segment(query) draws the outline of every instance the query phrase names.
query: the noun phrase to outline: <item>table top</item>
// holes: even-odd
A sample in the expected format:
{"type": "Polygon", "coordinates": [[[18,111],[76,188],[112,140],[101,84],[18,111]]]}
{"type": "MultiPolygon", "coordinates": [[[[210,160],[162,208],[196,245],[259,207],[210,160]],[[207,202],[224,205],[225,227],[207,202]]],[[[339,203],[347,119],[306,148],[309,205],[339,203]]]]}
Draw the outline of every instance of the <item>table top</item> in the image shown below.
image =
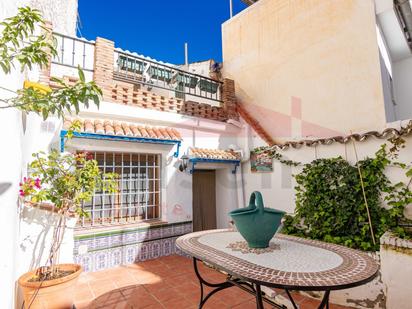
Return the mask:
{"type": "Polygon", "coordinates": [[[301,290],[332,290],[343,289],[361,285],[371,281],[378,273],[379,265],[373,258],[362,252],[338,245],[286,235],[277,233],[271,241],[269,248],[261,249],[249,249],[241,235],[236,231],[224,229],[225,230],[211,230],[186,234],[177,239],[176,244],[183,252],[212,265],[234,276],[247,281],[273,287],[301,290]]]}

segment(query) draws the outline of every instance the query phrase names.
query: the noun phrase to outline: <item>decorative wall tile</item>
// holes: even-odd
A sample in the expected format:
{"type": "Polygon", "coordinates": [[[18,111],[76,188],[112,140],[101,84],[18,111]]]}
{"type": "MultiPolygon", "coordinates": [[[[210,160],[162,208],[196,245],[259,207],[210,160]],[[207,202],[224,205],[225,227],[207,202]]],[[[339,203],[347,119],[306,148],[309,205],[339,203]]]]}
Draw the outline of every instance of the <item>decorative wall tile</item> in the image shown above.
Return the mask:
{"type": "Polygon", "coordinates": [[[126,250],[126,263],[129,264],[134,263],[135,261],[136,251],[134,247],[132,246],[128,246],[126,250]]]}
{"type": "Polygon", "coordinates": [[[111,253],[111,267],[113,267],[118,266],[122,264],[122,250],[120,249],[116,249],[118,250],[113,250],[111,253]]]}
{"type": "Polygon", "coordinates": [[[172,248],[173,244],[171,239],[162,239],[161,244],[162,244],[161,253],[162,256],[167,256],[172,254],[172,248]]]}
{"type": "Polygon", "coordinates": [[[160,257],[162,252],[161,251],[161,241],[155,241],[151,243],[150,258],[153,259],[160,257]]]}
{"type": "Polygon", "coordinates": [[[165,238],[169,237],[173,235],[173,227],[171,226],[169,227],[165,227],[161,229],[162,233],[162,237],[165,238]]]}
{"type": "Polygon", "coordinates": [[[138,261],[144,261],[149,259],[149,244],[146,242],[147,243],[143,243],[140,249],[140,251],[138,255],[138,261]]]}
{"type": "Polygon", "coordinates": [[[95,255],[95,262],[94,269],[96,270],[100,270],[108,268],[108,261],[107,252],[103,251],[102,251],[95,255]]]}
{"type": "Polygon", "coordinates": [[[176,225],[174,226],[173,227],[173,234],[175,235],[179,235],[184,234],[184,225],[176,225]]]}
{"type": "Polygon", "coordinates": [[[135,243],[136,241],[140,241],[139,236],[138,238],[138,233],[129,232],[124,234],[123,235],[123,243],[135,243]]]}
{"type": "Polygon", "coordinates": [[[75,240],[74,249],[74,261],[82,265],[85,271],[95,271],[118,266],[122,264],[129,264],[150,259],[154,259],[162,256],[174,254],[184,254],[174,246],[177,237],[192,231],[192,222],[179,223],[166,224],[149,228],[123,231],[114,231],[109,234],[80,236],[75,240]],[[78,254],[79,246],[87,246],[88,252],[84,254],[78,254]]]}
{"type": "Polygon", "coordinates": [[[149,239],[158,239],[162,237],[161,232],[161,228],[157,228],[153,229],[150,229],[149,232],[149,239]]]}
{"type": "Polygon", "coordinates": [[[139,242],[143,242],[148,240],[149,238],[149,230],[148,230],[144,229],[146,230],[141,230],[136,233],[135,238],[136,236],[136,241],[139,242]]]}

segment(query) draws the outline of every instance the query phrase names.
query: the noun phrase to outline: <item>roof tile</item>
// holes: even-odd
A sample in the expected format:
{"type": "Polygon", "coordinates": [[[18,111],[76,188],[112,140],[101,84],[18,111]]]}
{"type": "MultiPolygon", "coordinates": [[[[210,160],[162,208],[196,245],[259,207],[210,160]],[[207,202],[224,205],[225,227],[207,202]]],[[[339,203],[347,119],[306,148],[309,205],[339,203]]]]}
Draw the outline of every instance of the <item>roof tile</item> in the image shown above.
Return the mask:
{"type": "Polygon", "coordinates": [[[170,140],[181,140],[182,138],[179,132],[175,128],[162,127],[144,126],[133,123],[124,122],[99,119],[65,118],[64,123],[64,129],[69,129],[74,120],[78,120],[81,124],[81,132],[88,133],[102,134],[111,135],[135,137],[139,137],[170,140]]]}
{"type": "Polygon", "coordinates": [[[224,160],[240,160],[239,155],[232,150],[226,150],[210,149],[200,148],[190,147],[189,150],[189,156],[193,158],[213,159],[224,160]]]}

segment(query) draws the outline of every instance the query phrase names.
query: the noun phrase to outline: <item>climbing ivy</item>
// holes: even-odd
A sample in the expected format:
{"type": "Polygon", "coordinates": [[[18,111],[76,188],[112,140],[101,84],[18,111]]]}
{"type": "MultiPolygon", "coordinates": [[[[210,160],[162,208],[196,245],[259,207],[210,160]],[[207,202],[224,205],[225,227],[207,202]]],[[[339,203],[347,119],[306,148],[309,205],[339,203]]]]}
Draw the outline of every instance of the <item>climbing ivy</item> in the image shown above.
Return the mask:
{"type": "Polygon", "coordinates": [[[306,237],[344,245],[350,247],[365,250],[377,250],[379,245],[379,238],[386,230],[393,230],[400,234],[406,232],[398,224],[403,218],[404,207],[412,202],[412,194],[409,188],[410,182],[406,185],[402,182],[393,184],[385,174],[385,170],[390,164],[405,169],[408,177],[412,177],[412,171],[407,169],[405,164],[397,163],[393,161],[397,157],[397,153],[402,146],[402,142],[397,140],[389,150],[383,144],[374,157],[357,162],[360,167],[376,243],[372,239],[359,173],[356,166],[352,165],[341,157],[324,159],[318,159],[304,166],[302,172],[295,176],[296,182],[296,206],[294,216],[286,216],[283,229],[284,233],[306,237]],[[385,200],[387,207],[382,207],[385,200]]]}
{"type": "Polygon", "coordinates": [[[283,164],[287,165],[288,166],[293,166],[295,167],[301,165],[301,162],[299,162],[291,160],[286,159],[283,155],[276,151],[273,147],[268,150],[267,147],[257,147],[259,148],[255,148],[252,152],[256,154],[261,154],[263,153],[269,157],[270,157],[278,161],[283,164]]]}

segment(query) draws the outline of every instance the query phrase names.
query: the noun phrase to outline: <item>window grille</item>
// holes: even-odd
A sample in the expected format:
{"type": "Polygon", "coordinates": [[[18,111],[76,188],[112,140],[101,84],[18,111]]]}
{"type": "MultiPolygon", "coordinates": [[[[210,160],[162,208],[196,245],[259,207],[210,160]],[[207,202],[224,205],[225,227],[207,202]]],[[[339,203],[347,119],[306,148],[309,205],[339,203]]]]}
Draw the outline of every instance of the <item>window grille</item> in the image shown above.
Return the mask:
{"type": "Polygon", "coordinates": [[[100,191],[96,191],[91,201],[83,203],[82,207],[90,216],[81,219],[80,226],[94,226],[129,223],[160,218],[160,155],[154,154],[119,153],[105,152],[92,152],[94,158],[98,161],[99,167],[103,173],[116,173],[118,189],[116,193],[111,193],[100,191]]]}

